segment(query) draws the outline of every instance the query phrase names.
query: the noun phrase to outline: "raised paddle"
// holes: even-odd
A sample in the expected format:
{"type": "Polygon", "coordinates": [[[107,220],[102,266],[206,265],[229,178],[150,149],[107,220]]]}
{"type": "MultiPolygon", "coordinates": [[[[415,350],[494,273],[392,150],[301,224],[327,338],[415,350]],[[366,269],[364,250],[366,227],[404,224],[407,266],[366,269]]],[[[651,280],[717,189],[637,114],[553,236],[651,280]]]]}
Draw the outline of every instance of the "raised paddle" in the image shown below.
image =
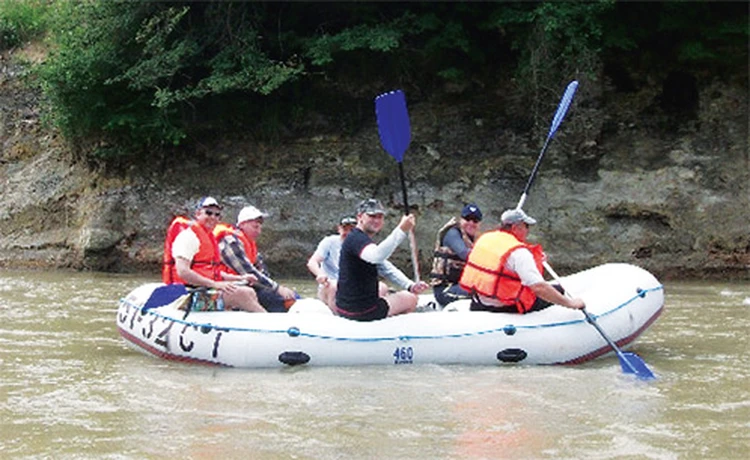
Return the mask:
{"type": "MultiPolygon", "coordinates": [[[[379,95],[375,99],[375,110],[381,144],[388,154],[398,161],[400,180],[403,195],[404,209],[404,214],[409,215],[408,199],[403,164],[403,155],[408,148],[411,140],[410,123],[404,94],[402,90],[396,90],[379,95]]],[[[420,282],[416,242],[414,232],[410,230],[409,235],[412,262],[414,270],[414,282],[420,282]]]]}
{"type": "Polygon", "coordinates": [[[578,86],[578,82],[574,80],[567,86],[551,124],[548,134],[525,187],[517,206],[516,209],[522,209],[530,189],[536,177],[542,160],[550,142],[564,118],[568,110],[570,104],[578,86]]]}
{"type": "MultiPolygon", "coordinates": [[[[607,343],[617,354],[623,372],[635,374],[640,380],[652,380],[656,378],[652,371],[648,368],[646,364],[637,354],[630,352],[623,352],[607,335],[599,325],[591,314],[585,308],[581,310],[586,317],[587,322],[594,326],[607,343]]],[[[556,281],[562,285],[559,276],[546,261],[543,263],[545,268],[556,281]]],[[[565,289],[565,294],[570,296],[569,292],[565,289]]]]}
{"type": "MultiPolygon", "coordinates": [[[[538,158],[535,164],[516,208],[521,210],[538,172],[541,163],[550,141],[559,127],[567,112],[577,88],[578,82],[574,80],[568,85],[558,106],[557,110],[553,119],[545,142],[538,158]]],[[[639,379],[646,380],[656,379],[654,375],[648,368],[643,360],[637,355],[633,353],[623,353],[615,343],[611,341],[592,316],[584,309],[582,311],[586,318],[587,322],[594,326],[599,333],[618,355],[623,372],[635,374],[639,379]]],[[[550,265],[545,261],[544,266],[554,279],[560,282],[559,278],[550,265]]]]}

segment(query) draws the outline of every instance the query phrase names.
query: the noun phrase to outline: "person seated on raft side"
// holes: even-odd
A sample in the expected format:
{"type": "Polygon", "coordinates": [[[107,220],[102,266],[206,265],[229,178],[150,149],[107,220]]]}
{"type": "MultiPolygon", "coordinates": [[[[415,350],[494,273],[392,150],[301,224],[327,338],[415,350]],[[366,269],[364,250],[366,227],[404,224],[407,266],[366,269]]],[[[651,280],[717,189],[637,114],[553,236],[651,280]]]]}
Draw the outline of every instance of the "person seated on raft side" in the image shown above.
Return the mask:
{"type": "Polygon", "coordinates": [[[442,308],[453,301],[471,298],[470,294],[458,285],[466,261],[476,239],[479,235],[482,217],[482,212],[476,204],[467,204],[462,210],[460,218],[452,217],[437,233],[432,268],[430,275],[430,280],[435,298],[442,308]]]}
{"type": "Polygon", "coordinates": [[[372,239],[383,227],[385,210],[379,200],[369,199],[361,202],[357,208],[357,225],[348,235],[342,245],[339,266],[340,270],[336,298],[336,313],[348,319],[360,321],[372,321],[396,315],[415,311],[418,300],[417,295],[430,287],[422,281],[415,283],[391,264],[387,259],[415,225],[415,215],[403,215],[399,224],[384,241],[376,245],[372,239]],[[382,297],[379,289],[378,264],[390,265],[398,273],[399,285],[407,290],[388,294],[382,297]]]}
{"type": "MultiPolygon", "coordinates": [[[[322,301],[335,313],[336,309],[335,299],[339,274],[339,262],[342,244],[348,234],[357,224],[357,217],[346,216],[341,219],[337,227],[337,234],[326,236],[321,240],[312,256],[308,259],[307,268],[315,277],[318,287],[318,298],[322,301]]],[[[394,266],[387,261],[378,265],[378,274],[397,284],[404,284],[398,276],[401,272],[394,266]]],[[[379,285],[379,297],[385,297],[388,293],[388,285],[380,280],[379,285]]]]}
{"type": "Polygon", "coordinates": [[[213,310],[236,309],[252,312],[267,312],[260,304],[252,287],[238,285],[237,281],[252,284],[258,280],[251,274],[239,275],[227,273],[220,270],[221,265],[218,249],[212,231],[220,219],[222,207],[213,197],[205,197],[198,202],[192,222],[182,217],[175,218],[170,225],[165,246],[165,264],[162,276],[169,282],[186,284],[190,288],[208,287],[206,292],[198,291],[191,296],[189,309],[208,311],[213,310]]]}
{"type": "Polygon", "coordinates": [[[555,303],[573,309],[584,309],[586,304],[579,298],[570,298],[564,295],[564,291],[560,285],[547,283],[542,276],[545,257],[541,245],[533,245],[526,243],[530,225],[536,224],[536,220],[528,216],[520,209],[509,209],[501,214],[501,228],[483,234],[476,242],[470,254],[460,280],[460,286],[472,294],[471,311],[485,311],[523,314],[544,309],[555,303]]]}
{"type": "Polygon", "coordinates": [[[272,279],[257,248],[257,239],[261,234],[264,221],[268,214],[260,211],[255,206],[246,206],[238,214],[236,227],[222,222],[214,228],[213,233],[218,243],[221,260],[229,272],[244,275],[253,275],[258,281],[252,286],[256,293],[259,302],[268,312],[286,312],[300,296],[292,289],[282,285],[272,279]]]}
{"type": "Polygon", "coordinates": [[[315,279],[318,284],[318,298],[326,304],[330,309],[335,310],[335,298],[339,273],[339,261],[342,243],[351,230],[357,225],[357,218],[350,216],[345,216],[339,222],[337,226],[337,233],[324,237],[318,244],[315,251],[308,260],[306,265],[311,274],[315,276],[315,279]]]}

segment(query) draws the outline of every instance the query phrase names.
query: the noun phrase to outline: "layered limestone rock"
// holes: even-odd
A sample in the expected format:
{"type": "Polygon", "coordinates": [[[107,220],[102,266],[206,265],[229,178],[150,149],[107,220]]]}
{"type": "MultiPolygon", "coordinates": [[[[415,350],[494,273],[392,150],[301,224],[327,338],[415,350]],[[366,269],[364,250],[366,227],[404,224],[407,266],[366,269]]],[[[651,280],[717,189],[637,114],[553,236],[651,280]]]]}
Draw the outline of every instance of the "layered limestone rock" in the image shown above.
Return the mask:
{"type": "MultiPolygon", "coordinates": [[[[160,264],[164,232],[173,215],[190,212],[201,195],[212,195],[225,203],[225,219],[232,222],[241,207],[250,203],[270,213],[259,246],[275,275],[308,276],[304,264],[321,238],[331,232],[342,215],[351,214],[359,200],[376,196],[390,209],[383,236],[395,226],[401,213],[401,191],[396,162],[380,148],[375,120],[350,136],[322,135],[271,146],[230,140],[205,147],[212,161],[178,152],[153,165],[145,165],[114,175],[95,171],[75,161],[69,147],[40,124],[36,94],[22,87],[6,73],[0,83],[2,155],[0,159],[0,265],[7,267],[54,267],[115,271],[145,270],[156,274],[160,264]]],[[[553,265],[562,273],[608,262],[632,262],[668,279],[691,276],[750,278],[750,160],[748,152],[748,85],[725,82],[700,82],[693,103],[678,107],[663,83],[624,93],[604,83],[582,82],[577,97],[547,153],[523,209],[539,220],[530,237],[543,244],[553,265]]],[[[467,202],[476,202],[484,212],[483,230],[493,229],[504,209],[516,205],[546,135],[547,126],[527,127],[513,125],[513,115],[523,107],[506,104],[503,111],[475,117],[471,99],[459,105],[422,102],[409,106],[413,141],[404,159],[411,209],[418,216],[417,238],[423,275],[429,268],[436,231],[467,202]]],[[[412,273],[406,243],[391,259],[408,273],[412,273]]]]}

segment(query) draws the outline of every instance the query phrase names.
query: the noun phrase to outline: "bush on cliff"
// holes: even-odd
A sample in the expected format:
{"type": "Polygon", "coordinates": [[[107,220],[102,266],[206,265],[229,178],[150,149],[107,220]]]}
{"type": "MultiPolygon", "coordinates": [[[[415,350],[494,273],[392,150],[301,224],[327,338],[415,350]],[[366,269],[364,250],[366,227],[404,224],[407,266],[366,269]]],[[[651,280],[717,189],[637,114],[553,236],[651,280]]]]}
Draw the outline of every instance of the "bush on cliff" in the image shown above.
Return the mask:
{"type": "Polygon", "coordinates": [[[84,152],[89,159],[106,160],[152,155],[155,148],[191,144],[209,137],[241,133],[263,139],[302,135],[304,129],[344,131],[371,117],[372,97],[380,91],[405,86],[412,99],[427,98],[448,81],[464,88],[482,88],[501,74],[515,74],[517,96],[529,101],[526,108],[547,116],[563,84],[582,73],[598,79],[603,62],[659,62],[660,68],[699,65],[709,70],[734,56],[747,54],[747,9],[740,3],[680,3],[679,8],[669,3],[578,2],[454,3],[165,2],[93,1],[49,1],[50,33],[51,54],[39,70],[39,80],[50,104],[49,116],[69,139],[103,139],[98,148],[84,152]],[[332,123],[310,123],[311,115],[336,120],[332,123]]]}
{"type": "Polygon", "coordinates": [[[18,46],[25,42],[39,38],[47,31],[47,15],[49,2],[44,0],[0,0],[0,51],[7,50],[18,46]]]}

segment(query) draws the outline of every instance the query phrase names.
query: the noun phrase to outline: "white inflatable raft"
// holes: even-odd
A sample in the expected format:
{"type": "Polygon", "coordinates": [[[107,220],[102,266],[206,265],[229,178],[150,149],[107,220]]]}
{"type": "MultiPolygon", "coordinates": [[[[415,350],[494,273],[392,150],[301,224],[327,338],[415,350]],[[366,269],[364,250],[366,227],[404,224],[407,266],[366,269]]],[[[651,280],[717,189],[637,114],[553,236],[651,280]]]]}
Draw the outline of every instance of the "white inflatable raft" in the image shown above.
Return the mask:
{"type": "MultiPolygon", "coordinates": [[[[192,312],[187,315],[172,304],[145,310],[141,308],[155,288],[163,285],[155,283],[138,287],[120,301],[116,320],[119,332],[129,345],[140,351],[169,360],[224,366],[257,368],[299,365],[327,366],[426,363],[492,365],[516,363],[527,364],[571,364],[584,362],[613,351],[591,324],[587,323],[582,312],[555,305],[544,310],[524,315],[468,311],[468,301],[453,302],[446,310],[422,312],[398,316],[372,322],[356,322],[332,315],[322,302],[315,299],[300,299],[289,313],[259,314],[240,312],[192,312]]],[[[609,337],[620,346],[626,348],[656,320],[663,310],[664,300],[663,287],[653,275],[638,267],[625,264],[607,264],[561,278],[563,287],[586,302],[588,311],[609,337]]],[[[419,303],[429,303],[431,296],[423,296],[419,303]]]]}

